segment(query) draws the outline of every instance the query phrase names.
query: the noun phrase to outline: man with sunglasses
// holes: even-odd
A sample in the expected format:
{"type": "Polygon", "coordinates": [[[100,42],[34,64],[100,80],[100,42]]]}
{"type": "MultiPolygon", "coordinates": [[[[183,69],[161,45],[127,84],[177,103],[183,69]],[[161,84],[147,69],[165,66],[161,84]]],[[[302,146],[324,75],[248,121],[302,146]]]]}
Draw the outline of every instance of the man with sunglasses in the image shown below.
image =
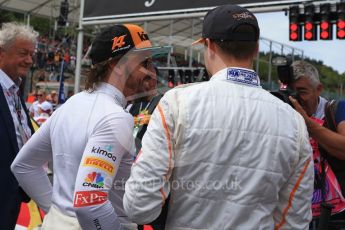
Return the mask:
{"type": "Polygon", "coordinates": [[[155,68],[154,72],[148,73],[142,80],[142,85],[141,83],[142,88],[141,90],[140,97],[136,98],[132,103],[130,109],[129,107],[129,111],[134,118],[134,126],[133,135],[135,139],[136,151],[136,155],[140,151],[141,147],[141,143],[143,136],[146,132],[148,123],[153,112],[162,96],[163,95],[158,93],[157,85],[158,81],[157,78],[158,70],[159,69],[155,68]]]}
{"type": "Polygon", "coordinates": [[[40,89],[39,91],[38,89],[36,96],[37,100],[30,106],[29,111],[30,117],[38,117],[40,115],[39,110],[39,105],[42,105],[40,104],[45,103],[47,106],[49,103],[49,109],[52,113],[53,111],[53,105],[49,102],[46,99],[46,95],[45,91],[40,89]]]}
{"type": "Polygon", "coordinates": [[[129,24],[106,27],[99,33],[93,41],[89,54],[92,62],[91,70],[86,79],[86,90],[73,96],[57,110],[43,125],[18,155],[12,166],[12,170],[23,187],[47,214],[43,222],[43,228],[51,230],[94,229],[131,229],[131,224],[123,209],[122,199],[124,191],[124,183],[129,176],[133,158],[129,153],[134,152],[133,134],[133,117],[124,108],[128,102],[126,98],[132,97],[140,91],[142,78],[146,76],[148,71],[153,72],[153,66],[148,64],[146,60],[156,48],[152,46],[147,34],[141,27],[129,24]],[[42,168],[43,163],[53,159],[54,177],[54,183],[52,187],[42,168]]]}
{"type": "Polygon", "coordinates": [[[124,203],[125,211],[134,222],[141,224],[151,222],[159,216],[167,198],[170,194],[165,229],[230,229],[234,230],[253,229],[307,229],[311,218],[311,199],[313,188],[313,161],[307,131],[303,118],[291,107],[261,88],[259,76],[253,71],[253,60],[258,51],[259,28],[257,20],[253,14],[244,8],[234,5],[224,5],[209,11],[204,18],[202,36],[196,43],[204,45],[204,57],[205,65],[211,79],[207,82],[178,87],[165,93],[153,114],[142,142],[142,148],[131,170],[131,175],[126,184],[124,203]]]}

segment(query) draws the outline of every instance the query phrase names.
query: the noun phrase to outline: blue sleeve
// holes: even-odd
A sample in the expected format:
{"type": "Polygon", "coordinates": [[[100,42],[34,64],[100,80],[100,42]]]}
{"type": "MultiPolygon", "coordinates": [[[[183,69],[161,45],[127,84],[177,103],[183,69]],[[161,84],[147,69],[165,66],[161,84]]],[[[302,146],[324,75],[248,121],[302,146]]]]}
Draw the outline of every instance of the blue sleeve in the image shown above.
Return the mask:
{"type": "Polygon", "coordinates": [[[340,100],[342,101],[339,101],[336,111],[335,116],[335,120],[337,125],[341,122],[345,120],[345,102],[344,100],[340,100]]]}

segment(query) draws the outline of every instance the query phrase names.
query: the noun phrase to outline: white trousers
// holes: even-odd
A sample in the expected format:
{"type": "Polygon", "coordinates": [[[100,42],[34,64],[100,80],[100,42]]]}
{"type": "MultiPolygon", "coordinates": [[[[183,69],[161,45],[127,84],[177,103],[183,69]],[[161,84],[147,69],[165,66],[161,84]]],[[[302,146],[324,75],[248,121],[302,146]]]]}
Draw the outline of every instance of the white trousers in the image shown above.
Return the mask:
{"type": "Polygon", "coordinates": [[[41,230],[62,230],[60,229],[69,230],[82,230],[82,229],[76,217],[74,217],[68,216],[62,213],[56,208],[52,205],[49,211],[44,218],[41,230]]]}
{"type": "MultiPolygon", "coordinates": [[[[52,205],[49,211],[45,216],[43,222],[41,230],[82,230],[82,229],[76,217],[73,217],[65,215],[52,205]]],[[[121,224],[121,230],[137,230],[137,225],[133,223],[125,223],[121,224]]]]}

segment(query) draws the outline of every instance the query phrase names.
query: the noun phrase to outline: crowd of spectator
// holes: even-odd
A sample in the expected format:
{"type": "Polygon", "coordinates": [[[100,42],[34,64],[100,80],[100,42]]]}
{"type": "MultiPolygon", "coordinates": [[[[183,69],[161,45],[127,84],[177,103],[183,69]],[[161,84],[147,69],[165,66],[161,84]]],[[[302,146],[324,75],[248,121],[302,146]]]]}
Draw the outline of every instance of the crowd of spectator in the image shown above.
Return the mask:
{"type": "MultiPolygon", "coordinates": [[[[53,39],[46,35],[40,35],[38,39],[35,58],[33,66],[36,71],[36,76],[38,76],[38,81],[59,81],[62,61],[64,64],[64,72],[67,73],[73,74],[76,66],[76,53],[77,45],[75,39],[68,35],[61,36],[61,38],[57,36],[53,39]]],[[[85,55],[89,46],[90,42],[86,39],[84,42],[83,55],[85,55]]]]}
{"type": "Polygon", "coordinates": [[[76,56],[75,51],[77,46],[69,36],[65,36],[61,39],[51,39],[43,35],[39,37],[38,42],[36,49],[36,57],[34,62],[34,66],[38,71],[38,81],[58,81],[61,67],[62,61],[64,62],[64,71],[73,72],[75,68],[76,62],[76,56]],[[46,73],[48,73],[48,79],[46,79],[46,73]]]}

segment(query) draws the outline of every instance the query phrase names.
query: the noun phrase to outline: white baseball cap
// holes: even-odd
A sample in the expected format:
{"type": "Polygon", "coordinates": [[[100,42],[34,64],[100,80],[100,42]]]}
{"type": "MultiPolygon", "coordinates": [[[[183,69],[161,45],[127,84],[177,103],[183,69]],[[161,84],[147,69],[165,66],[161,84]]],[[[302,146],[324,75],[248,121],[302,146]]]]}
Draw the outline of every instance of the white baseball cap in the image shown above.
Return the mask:
{"type": "Polygon", "coordinates": [[[39,109],[40,108],[45,112],[52,112],[52,108],[53,108],[51,104],[52,103],[50,103],[46,101],[42,102],[44,103],[38,104],[39,109]]]}

